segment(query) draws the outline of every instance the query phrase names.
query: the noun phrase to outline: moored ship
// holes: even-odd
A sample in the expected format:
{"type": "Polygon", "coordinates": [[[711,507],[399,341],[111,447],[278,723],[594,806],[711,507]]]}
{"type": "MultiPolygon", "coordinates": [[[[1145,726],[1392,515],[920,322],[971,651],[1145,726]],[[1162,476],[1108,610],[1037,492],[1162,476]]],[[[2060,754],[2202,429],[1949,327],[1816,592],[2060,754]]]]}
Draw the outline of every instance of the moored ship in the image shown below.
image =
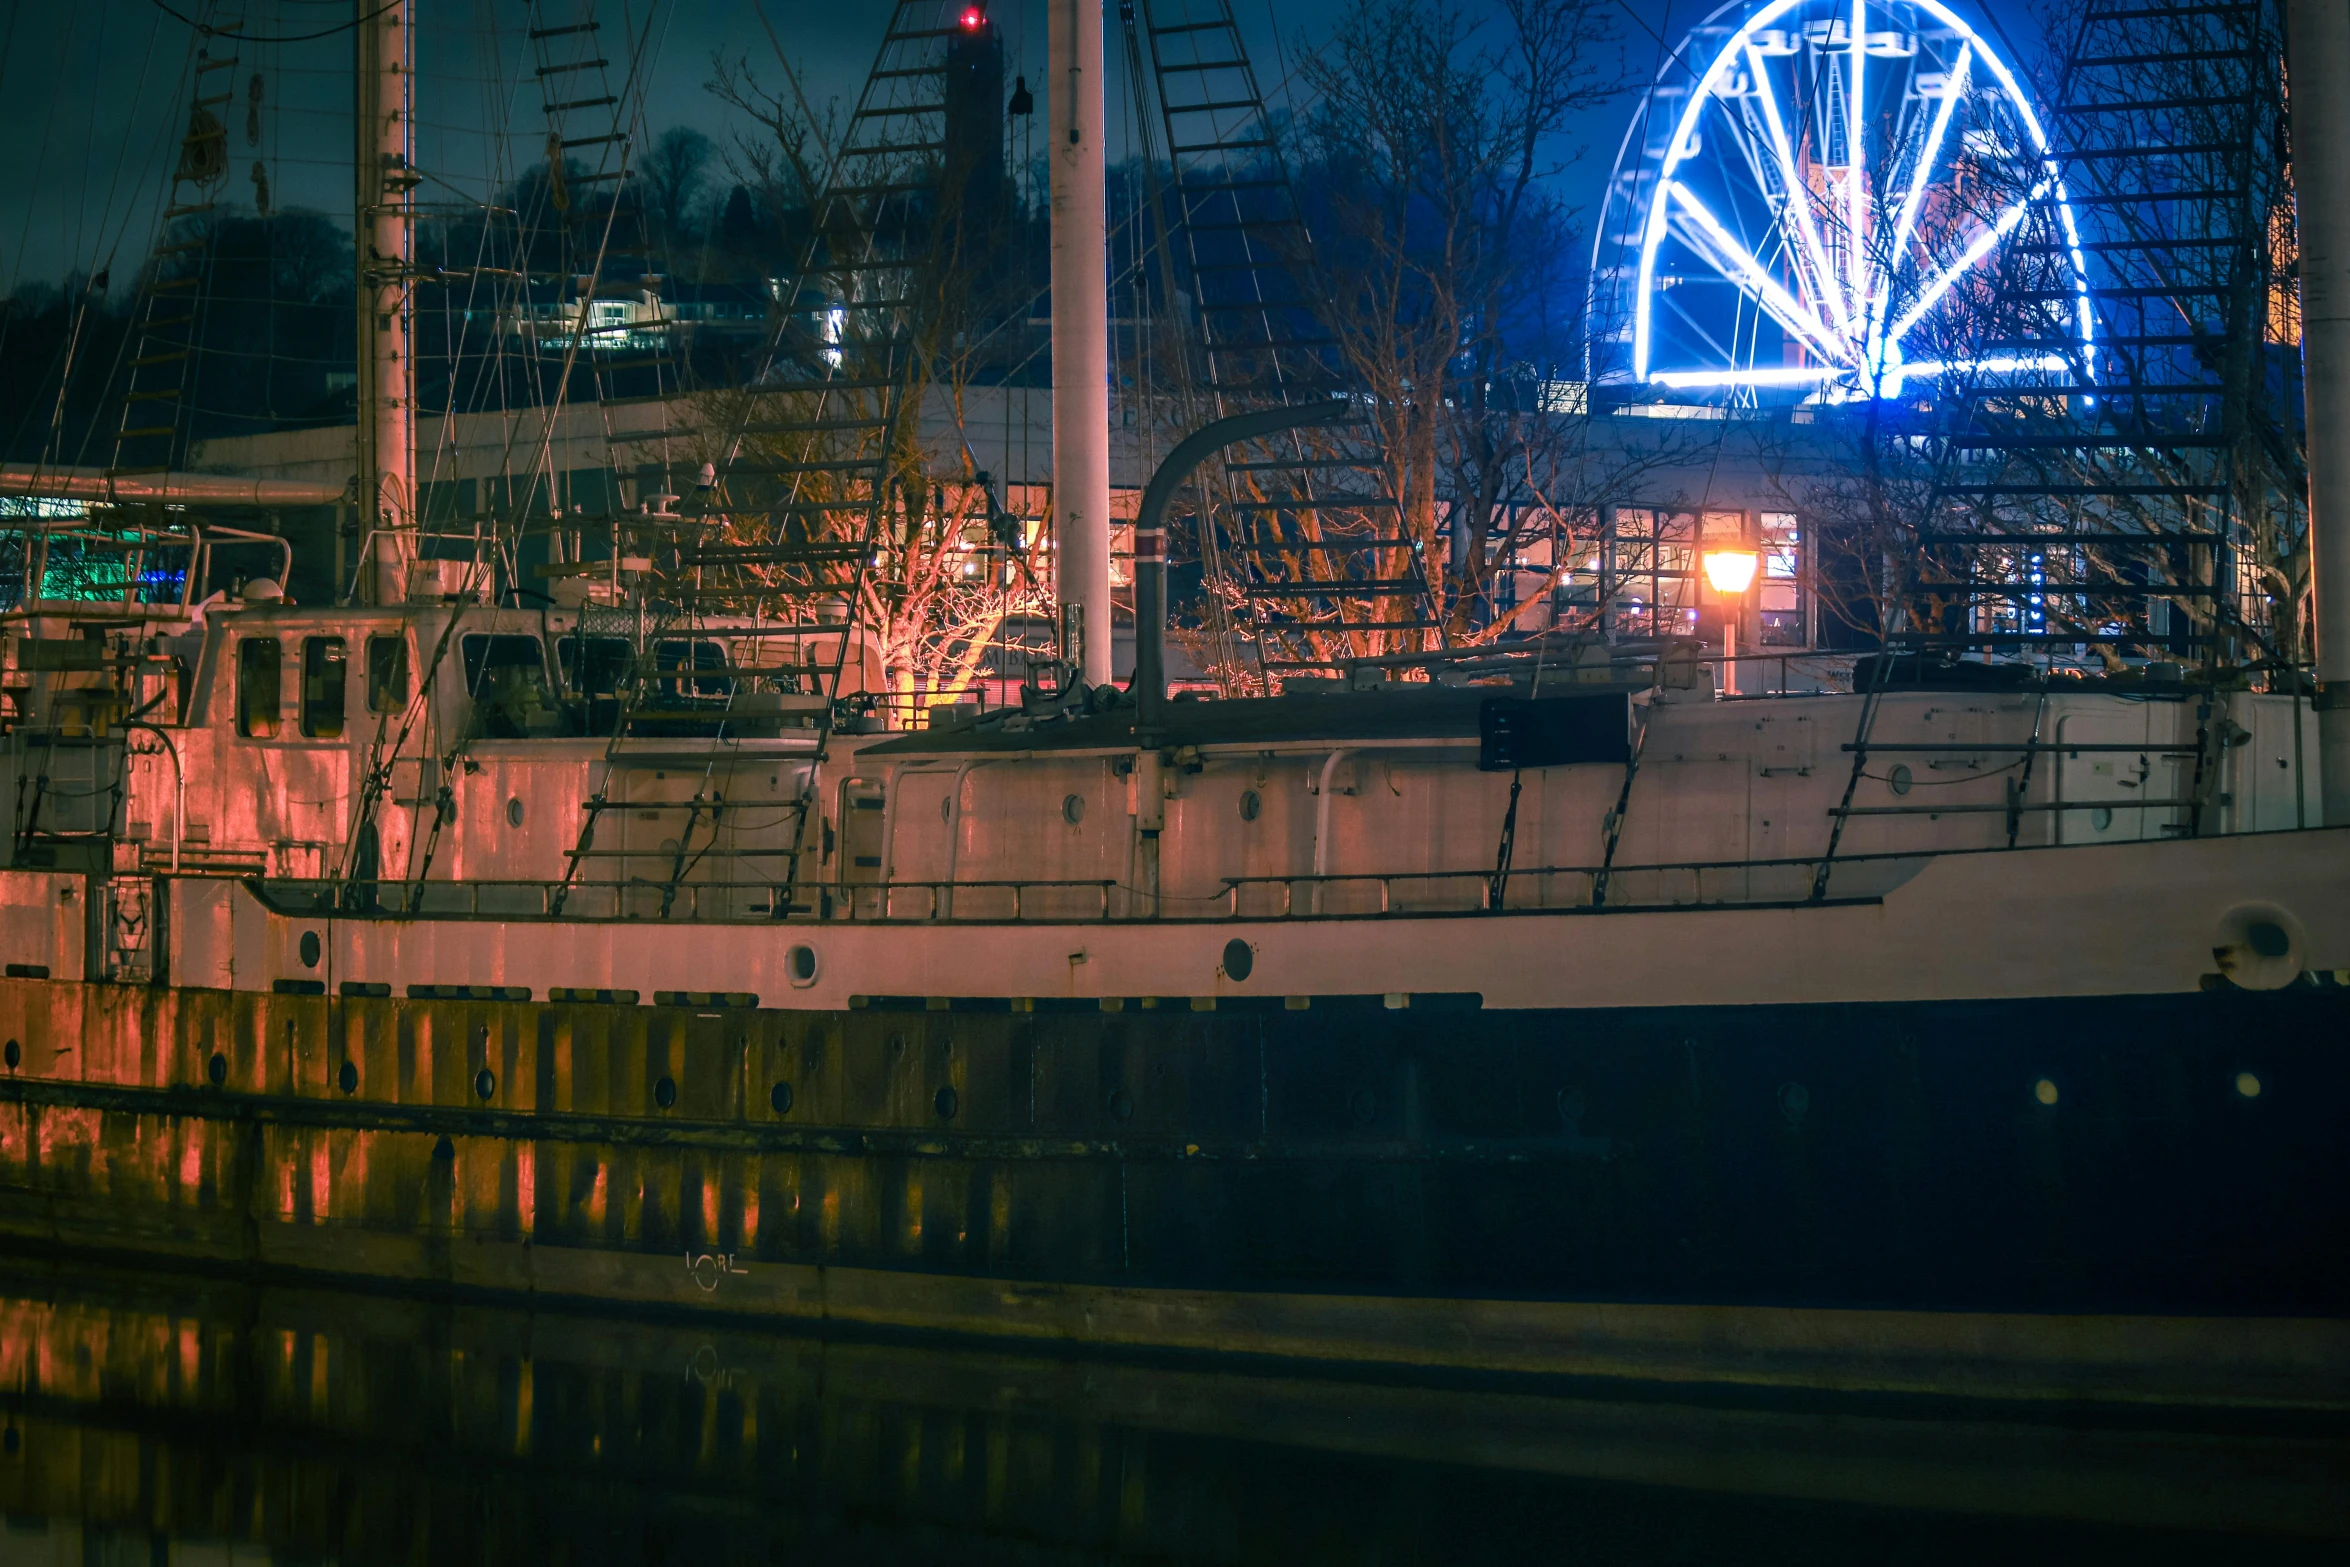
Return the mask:
{"type": "MultiPolygon", "coordinates": [[[[1161,518],[1197,463],[1345,413],[1300,400],[1218,422],[1173,456],[1135,507],[1134,672],[1110,682],[1107,505],[1087,553],[1063,535],[1058,645],[1008,706],[888,729],[884,640],[857,615],[871,545],[789,534],[758,558],[799,571],[789,614],[677,608],[695,571],[742,565],[666,495],[633,516],[557,517],[574,588],[525,608],[488,560],[419,560],[394,518],[371,521],[354,602],[293,603],[291,561],[206,597],[201,528],[111,529],[114,546],[182,564],[177,603],[44,601],[39,570],[9,630],[16,829],[1,880],[0,1233],[21,1242],[385,1281],[865,1325],[1516,1370],[1815,1379],[1839,1342],[1871,1341],[1870,1385],[1989,1390],[2015,1365],[2086,1356],[2088,1383],[2123,1395],[2210,1352],[2188,1317],[2339,1318],[2350,1299],[2338,1033],[2350,1001],[2350,831],[2329,821],[2325,735],[2298,673],[2146,657],[2180,638],[2141,627],[2091,672],[1885,644],[1765,695],[1672,626],[1356,657],[1236,694],[1168,690],[1161,518]],[[609,524],[610,557],[584,559],[576,536],[609,524]]],[[[2338,1373],[2338,1337],[2300,1323],[2256,1374],[2338,1373]]],[[[876,511],[877,485],[789,503],[821,518],[876,511]]],[[[896,391],[858,419],[893,432],[912,416],[896,391]]],[[[1102,348],[1083,323],[1056,327],[1055,355],[1102,348]]]]}

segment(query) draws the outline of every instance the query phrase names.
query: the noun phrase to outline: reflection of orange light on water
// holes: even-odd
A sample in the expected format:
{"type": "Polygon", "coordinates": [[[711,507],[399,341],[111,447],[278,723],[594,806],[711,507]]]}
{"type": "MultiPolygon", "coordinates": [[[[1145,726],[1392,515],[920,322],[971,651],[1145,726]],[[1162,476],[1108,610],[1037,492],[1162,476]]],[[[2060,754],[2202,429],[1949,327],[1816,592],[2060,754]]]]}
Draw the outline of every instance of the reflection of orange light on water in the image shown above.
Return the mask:
{"type": "Polygon", "coordinates": [[[178,1374],[182,1391],[192,1392],[199,1387],[201,1368],[201,1338],[196,1322],[184,1321],[179,1324],[177,1336],[178,1374]]]}
{"type": "Polygon", "coordinates": [[[591,1227],[601,1229],[606,1220],[607,1167],[598,1162],[588,1203],[588,1216],[591,1227]]]}
{"type": "Polygon", "coordinates": [[[517,1203],[520,1232],[526,1237],[532,1235],[535,1229],[535,1181],[537,1154],[535,1144],[524,1144],[519,1147],[515,1155],[517,1163],[517,1203]]]}
{"type": "Polygon", "coordinates": [[[319,1133],[311,1158],[311,1207],[313,1222],[324,1223],[330,1218],[332,1193],[331,1149],[329,1145],[329,1134],[319,1133]]]}
{"type": "Polygon", "coordinates": [[[753,1175],[741,1183],[743,1191],[741,1249],[747,1252],[756,1246],[759,1216],[758,1181],[753,1175]]]}
{"type": "Polygon", "coordinates": [[[182,1141],[179,1177],[183,1195],[192,1199],[200,1189],[202,1181],[204,1145],[199,1127],[193,1123],[181,1122],[178,1127],[178,1134],[182,1141]]]}

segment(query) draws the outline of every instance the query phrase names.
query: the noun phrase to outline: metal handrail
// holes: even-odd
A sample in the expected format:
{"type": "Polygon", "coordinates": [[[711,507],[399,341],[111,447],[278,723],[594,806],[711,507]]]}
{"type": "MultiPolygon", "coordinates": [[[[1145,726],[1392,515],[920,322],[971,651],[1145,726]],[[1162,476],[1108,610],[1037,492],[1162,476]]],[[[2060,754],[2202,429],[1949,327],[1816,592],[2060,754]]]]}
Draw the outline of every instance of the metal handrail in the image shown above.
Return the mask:
{"type": "MultiPolygon", "coordinates": [[[[835,884],[820,889],[832,906],[772,912],[781,888],[774,882],[677,882],[670,914],[657,912],[658,899],[669,884],[658,881],[457,880],[349,882],[331,879],[248,877],[246,882],[264,903],[280,913],[360,917],[545,919],[585,923],[671,919],[702,923],[1000,924],[1032,920],[1112,922],[1113,894],[1130,890],[1118,878],[901,880],[835,884]],[[957,896],[991,891],[1009,893],[1009,914],[975,916],[957,912],[957,896]],[[1094,911],[1086,915],[1031,913],[1040,894],[1085,894],[1094,911]],[[630,897],[643,897],[648,912],[630,912],[630,897]],[[919,896],[918,910],[904,909],[909,896],[919,896]]],[[[1534,901],[1494,905],[1488,870],[1302,873],[1218,878],[1218,891],[1191,898],[1162,891],[1162,902],[1214,905],[1213,918],[1299,918],[1297,890],[1368,886],[1379,889],[1378,915],[1460,912],[1540,912],[1593,907],[1588,885],[1574,898],[1545,898],[1538,893],[1546,878],[1597,878],[1600,866],[1546,866],[1513,872],[1511,884],[1537,889],[1534,901]],[[1397,889],[1465,881],[1481,888],[1476,904],[1453,910],[1398,907],[1397,889]],[[1251,887],[1281,888],[1281,909],[1272,915],[1242,913],[1240,896],[1251,887]]],[[[1768,859],[1667,862],[1611,867],[1611,877],[1686,874],[1701,888],[1708,873],[1732,874],[1774,869],[1814,871],[1821,855],[1768,859]]],[[[1838,856],[1837,868],[1916,861],[1983,850],[1910,851],[1838,856]]],[[[1732,897],[1717,902],[1800,902],[1805,896],[1779,899],[1732,897]]]]}

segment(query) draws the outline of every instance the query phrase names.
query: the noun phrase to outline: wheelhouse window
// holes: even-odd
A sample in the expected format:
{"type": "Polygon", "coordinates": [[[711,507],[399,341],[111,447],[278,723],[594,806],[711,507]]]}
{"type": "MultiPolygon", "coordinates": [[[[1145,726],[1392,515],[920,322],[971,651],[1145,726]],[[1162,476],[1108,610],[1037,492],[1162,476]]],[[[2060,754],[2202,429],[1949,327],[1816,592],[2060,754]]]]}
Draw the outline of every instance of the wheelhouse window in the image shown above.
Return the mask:
{"type": "Polygon", "coordinates": [[[557,639],[557,658],[566,691],[577,697],[598,698],[617,697],[626,682],[633,656],[633,646],[627,638],[600,636],[582,638],[567,636],[557,639]]]}
{"type": "Polygon", "coordinates": [[[277,638],[245,638],[239,644],[236,685],[236,730],[241,737],[271,739],[278,737],[281,719],[281,687],[282,661],[281,644],[277,638]]]}
{"type": "Polygon", "coordinates": [[[659,682],[664,705],[690,706],[725,705],[733,693],[733,680],[724,674],[702,674],[698,671],[726,671],[728,663],[724,646],[714,641],[662,640],[655,645],[655,669],[666,677],[659,682]]]}
{"type": "Polygon", "coordinates": [[[370,713],[380,715],[398,712],[405,708],[409,699],[409,670],[407,641],[404,635],[370,636],[365,643],[367,698],[370,713]]]}
{"type": "Polygon", "coordinates": [[[463,638],[461,647],[467,685],[483,735],[493,739],[514,739],[557,734],[562,720],[547,675],[542,644],[537,637],[525,635],[470,635],[463,638]]]}
{"type": "Polygon", "coordinates": [[[609,735],[620,721],[622,694],[628,683],[634,657],[633,645],[627,638],[600,636],[579,637],[567,636],[556,640],[557,660],[572,727],[578,734],[609,735]]]}
{"type": "Polygon", "coordinates": [[[301,733],[308,738],[340,738],[344,732],[346,707],[347,667],[347,643],[343,637],[311,637],[304,641],[300,713],[301,733]]]}

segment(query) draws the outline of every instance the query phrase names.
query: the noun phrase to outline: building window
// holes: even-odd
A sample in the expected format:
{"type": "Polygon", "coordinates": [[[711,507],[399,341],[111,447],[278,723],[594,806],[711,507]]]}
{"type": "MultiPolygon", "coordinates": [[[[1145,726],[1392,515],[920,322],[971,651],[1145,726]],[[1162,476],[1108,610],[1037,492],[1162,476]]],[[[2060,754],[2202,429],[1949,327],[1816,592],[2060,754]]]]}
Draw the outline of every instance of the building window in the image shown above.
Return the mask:
{"type": "Polygon", "coordinates": [[[301,733],[308,738],[340,738],[344,732],[346,692],[347,644],[343,637],[311,637],[304,641],[300,713],[301,733]]]}
{"type": "Polygon", "coordinates": [[[1763,646],[1799,648],[1810,646],[1809,607],[1807,602],[1800,523],[1795,513],[1763,512],[1759,514],[1762,569],[1759,584],[1760,635],[1763,646]]]}
{"type": "Polygon", "coordinates": [[[371,713],[379,715],[394,713],[406,708],[409,698],[409,672],[406,636],[371,636],[366,643],[366,673],[368,708],[371,713]]]}
{"type": "Polygon", "coordinates": [[[1693,636],[1697,633],[1696,561],[1700,522],[1695,515],[1646,508],[1617,507],[1609,514],[1604,591],[1608,602],[1607,625],[1614,638],[1693,636]]]}
{"type": "Polygon", "coordinates": [[[280,725],[282,655],[279,641],[274,638],[247,638],[240,641],[237,666],[236,728],[239,735],[250,738],[275,739],[280,725]]]}

